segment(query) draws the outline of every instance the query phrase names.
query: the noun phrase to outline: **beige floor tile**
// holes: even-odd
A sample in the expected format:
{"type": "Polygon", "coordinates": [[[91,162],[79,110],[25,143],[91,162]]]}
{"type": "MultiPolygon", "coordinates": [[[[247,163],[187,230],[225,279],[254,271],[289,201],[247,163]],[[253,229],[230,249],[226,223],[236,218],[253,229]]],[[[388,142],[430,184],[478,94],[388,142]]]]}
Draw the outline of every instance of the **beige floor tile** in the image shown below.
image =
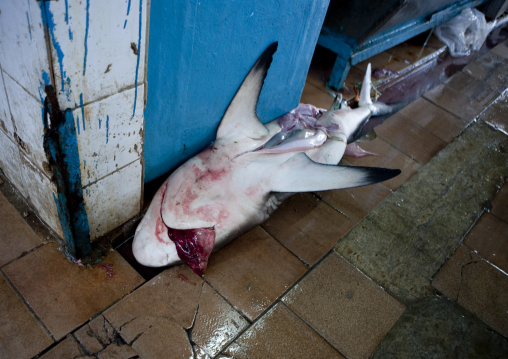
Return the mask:
{"type": "Polygon", "coordinates": [[[100,263],[90,267],[80,267],[69,262],[62,253],[58,251],[56,244],[51,243],[41,247],[27,255],[5,267],[4,271],[54,336],[59,339],[88,320],[93,315],[102,310],[137,287],[143,280],[118,253],[112,252],[100,263]]]}
{"type": "Polygon", "coordinates": [[[508,306],[508,276],[486,262],[462,244],[449,260],[445,263],[436,276],[433,281],[433,286],[449,298],[462,306],[477,316],[487,324],[504,336],[508,337],[508,313],[506,309],[508,306]]]}
{"type": "Polygon", "coordinates": [[[508,223],[508,182],[505,182],[503,186],[500,190],[496,195],[492,201],[492,208],[491,213],[502,220],[506,223],[508,223]]]}
{"type": "Polygon", "coordinates": [[[212,356],[216,355],[222,349],[239,334],[249,323],[207,284],[186,265],[179,265],[166,270],[153,279],[106,311],[104,315],[126,342],[131,344],[141,357],[152,355],[158,356],[176,350],[173,341],[180,343],[182,356],[193,351],[189,338],[205,352],[212,356]],[[168,338],[161,341],[164,337],[168,338]]]}
{"type": "Polygon", "coordinates": [[[305,265],[279,243],[258,226],[244,235],[238,238],[211,256],[209,266],[205,275],[206,280],[234,306],[251,320],[255,319],[264,311],[307,271],[305,265]]]}
{"type": "Polygon", "coordinates": [[[381,202],[393,192],[382,184],[376,184],[368,186],[347,189],[317,192],[318,196],[322,198],[327,203],[351,220],[355,226],[360,221],[381,202]]]}
{"type": "Polygon", "coordinates": [[[466,126],[467,122],[443,110],[427,100],[423,98],[420,98],[415,101],[401,110],[400,109],[400,114],[427,130],[437,137],[446,142],[449,142],[463,130],[466,126]]]}
{"type": "Polygon", "coordinates": [[[2,249],[0,252],[0,266],[1,266],[18,257],[24,252],[34,248],[42,243],[41,239],[39,238],[16,210],[8,201],[2,193],[0,193],[0,222],[2,223],[0,226],[0,242],[2,249]]]}
{"type": "Polygon", "coordinates": [[[342,358],[342,356],[296,316],[283,304],[279,303],[258,321],[231,345],[225,350],[225,354],[230,357],[239,358],[335,358],[342,358]]]}
{"type": "Polygon", "coordinates": [[[7,358],[30,358],[37,354],[51,345],[53,341],[34,316],[27,308],[20,297],[16,293],[10,285],[5,281],[4,277],[0,273],[0,311],[1,315],[0,326],[0,356],[7,358]]]}
{"type": "Polygon", "coordinates": [[[81,359],[96,358],[92,356],[87,356],[87,353],[83,349],[76,341],[72,336],[68,336],[54,347],[46,353],[39,358],[42,359],[49,359],[72,358],[77,358],[81,359]]]}
{"type": "Polygon", "coordinates": [[[499,95],[499,93],[482,82],[467,75],[460,71],[449,79],[447,83],[439,85],[423,95],[423,97],[441,107],[447,111],[464,120],[468,123],[472,121],[475,117],[495,100],[499,95]]]}
{"type": "MultiPolygon", "coordinates": [[[[353,66],[358,69],[363,73],[365,73],[368,63],[371,63],[371,69],[373,73],[378,69],[388,70],[392,71],[397,72],[401,71],[411,65],[402,59],[390,53],[385,51],[378,54],[353,66]]],[[[377,80],[389,77],[389,75],[378,78],[377,80]]],[[[376,80],[374,77],[373,79],[375,82],[376,80]]]]}
{"type": "Polygon", "coordinates": [[[308,193],[298,193],[286,200],[281,206],[262,226],[269,234],[280,242],[294,254],[310,266],[314,264],[326,254],[335,244],[344,235],[352,228],[353,222],[349,219],[335,210],[312,194],[308,193]]]}
{"type": "Polygon", "coordinates": [[[337,254],[330,255],[288,293],[283,300],[297,315],[326,339],[330,343],[348,358],[367,358],[373,351],[390,329],[404,310],[404,306],[386,293],[378,286],[337,254]]]}
{"type": "Polygon", "coordinates": [[[360,158],[355,158],[348,156],[344,157],[344,162],[355,166],[380,167],[396,169],[400,169],[402,172],[397,176],[387,181],[381,183],[392,190],[396,190],[398,188],[414,174],[421,166],[420,164],[392,146],[382,139],[380,138],[373,139],[375,140],[358,143],[361,148],[367,151],[377,154],[379,156],[368,156],[360,158]]]}
{"type": "Polygon", "coordinates": [[[480,115],[479,118],[485,121],[506,134],[508,134],[508,90],[493,104],[480,115]]]}
{"type": "Polygon", "coordinates": [[[310,104],[319,108],[323,108],[327,110],[330,108],[334,100],[334,97],[326,92],[325,91],[327,90],[319,88],[308,82],[306,82],[300,101],[302,103],[310,104]]]}
{"type": "Polygon", "coordinates": [[[398,112],[375,129],[376,134],[391,145],[419,163],[424,164],[428,162],[436,153],[446,146],[446,143],[428,131],[409,120],[400,114],[398,112]]]}
{"type": "Polygon", "coordinates": [[[490,52],[498,56],[508,59],[508,44],[505,40],[505,42],[499,44],[490,50],[490,52]]]}
{"type": "Polygon", "coordinates": [[[508,273],[508,224],[502,221],[490,213],[484,213],[465,238],[463,243],[469,248],[475,251],[481,256],[507,273],[508,273]]]}

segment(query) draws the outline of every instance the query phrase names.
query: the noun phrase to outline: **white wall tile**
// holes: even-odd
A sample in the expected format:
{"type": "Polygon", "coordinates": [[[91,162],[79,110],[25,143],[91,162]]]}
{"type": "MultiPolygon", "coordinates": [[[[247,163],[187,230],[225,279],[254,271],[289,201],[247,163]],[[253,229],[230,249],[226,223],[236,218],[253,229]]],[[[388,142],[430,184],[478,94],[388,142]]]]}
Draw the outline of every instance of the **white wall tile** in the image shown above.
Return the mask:
{"type": "Polygon", "coordinates": [[[24,184],[21,167],[20,153],[17,145],[0,129],[0,167],[3,171],[6,176],[25,198],[27,194],[24,184]]]}
{"type": "MultiPolygon", "coordinates": [[[[136,113],[132,117],[135,92],[134,89],[130,89],[73,111],[77,132],[81,174],[83,186],[88,185],[136,160],[141,157],[143,138],[143,98],[138,96],[137,100],[136,113]]],[[[144,85],[138,87],[138,93],[143,91],[144,85]]]]}
{"type": "Polygon", "coordinates": [[[62,108],[73,108],[112,94],[135,84],[137,75],[137,84],[144,82],[145,52],[146,0],[119,0],[109,1],[69,0],[47,2],[54,27],[49,29],[53,46],[52,56],[57,88],[60,92],[59,101],[62,108]],[[140,15],[140,1],[141,1],[141,18],[140,15]]]}
{"type": "Polygon", "coordinates": [[[55,185],[31,162],[29,158],[24,155],[21,155],[21,163],[24,181],[27,194],[26,197],[37,211],[39,216],[59,237],[63,239],[63,234],[58,215],[55,199],[57,196],[57,190],[55,185]]]}
{"type": "Polygon", "coordinates": [[[138,214],[140,210],[142,179],[142,167],[139,159],[124,168],[83,189],[86,209],[88,217],[91,238],[94,239],[114,229],[124,223],[138,214]]]}
{"type": "Polygon", "coordinates": [[[4,79],[14,123],[16,136],[14,137],[20,147],[41,170],[45,172],[47,176],[51,176],[43,146],[44,127],[43,122],[43,105],[28,93],[8,75],[4,75],[4,79]]]}
{"type": "Polygon", "coordinates": [[[26,0],[22,1],[0,1],[0,65],[4,72],[8,73],[13,78],[31,94],[36,98],[41,98],[44,93],[44,83],[49,84],[49,65],[47,49],[44,34],[44,30],[39,1],[35,0],[26,0]]]}
{"type": "Polygon", "coordinates": [[[7,76],[0,70],[0,126],[6,133],[10,137],[12,137],[14,133],[14,130],[11,116],[8,104],[8,100],[6,94],[5,86],[4,85],[3,76],[7,76]]]}

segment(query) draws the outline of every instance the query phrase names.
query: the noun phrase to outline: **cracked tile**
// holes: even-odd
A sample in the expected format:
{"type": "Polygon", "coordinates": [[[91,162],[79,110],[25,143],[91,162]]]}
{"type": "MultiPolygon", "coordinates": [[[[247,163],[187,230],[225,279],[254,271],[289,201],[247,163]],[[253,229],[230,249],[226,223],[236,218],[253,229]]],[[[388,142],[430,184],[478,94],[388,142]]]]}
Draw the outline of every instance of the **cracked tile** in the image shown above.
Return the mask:
{"type": "Polygon", "coordinates": [[[245,358],[343,358],[340,354],[311,329],[284,305],[279,303],[267,313],[224,351],[224,357],[237,359],[245,358]]]}
{"type": "Polygon", "coordinates": [[[345,235],[353,226],[353,222],[349,219],[335,210],[312,194],[306,193],[298,193],[286,200],[270,217],[262,226],[266,231],[303,261],[309,265],[313,265],[327,253],[343,235],[345,235]]]}
{"type": "Polygon", "coordinates": [[[400,358],[504,358],[508,350],[508,341],[498,334],[494,332],[469,312],[454,303],[439,297],[430,297],[415,302],[408,306],[395,325],[384,338],[371,357],[373,359],[400,358]]]}
{"type": "Polygon", "coordinates": [[[335,253],[332,253],[300,282],[282,299],[284,303],[317,332],[348,358],[366,358],[370,355],[404,310],[404,306],[385,292],[362,273],[345,260],[335,253]],[[359,343],[358,338],[363,338],[359,343]]]}
{"type": "Polygon", "coordinates": [[[175,357],[184,356],[192,356],[193,344],[198,345],[200,351],[212,356],[216,355],[247,326],[248,322],[207,284],[186,265],[180,265],[168,269],[163,272],[106,311],[104,315],[127,343],[131,344],[141,357],[157,357],[166,358],[169,350],[175,357]]]}
{"type": "Polygon", "coordinates": [[[505,308],[508,308],[508,276],[486,262],[473,252],[466,247],[461,245],[449,260],[445,263],[436,276],[433,281],[433,286],[448,297],[476,315],[487,324],[504,336],[508,336],[508,313],[505,308]]]}
{"type": "Polygon", "coordinates": [[[101,314],[76,331],[74,335],[78,342],[90,353],[96,354],[118,339],[118,334],[111,325],[101,314]]]}
{"type": "Polygon", "coordinates": [[[257,227],[235,240],[211,256],[208,268],[205,277],[212,287],[220,293],[236,308],[250,320],[254,320],[264,311],[308,270],[303,263],[263,230],[257,227]]]}
{"type": "Polygon", "coordinates": [[[110,252],[102,262],[91,267],[80,267],[68,261],[64,254],[59,251],[55,243],[48,243],[5,267],[4,271],[13,283],[51,332],[58,340],[85,322],[92,316],[104,309],[115,301],[128,293],[144,281],[117,252],[110,252]],[[111,269],[104,267],[111,264],[111,269]]]}
{"type": "Polygon", "coordinates": [[[1,266],[18,257],[23,253],[34,248],[42,243],[41,239],[39,238],[16,210],[8,201],[2,193],[0,193],[0,216],[2,223],[0,227],[0,242],[2,247],[2,251],[0,251],[0,266],[1,266]]]}

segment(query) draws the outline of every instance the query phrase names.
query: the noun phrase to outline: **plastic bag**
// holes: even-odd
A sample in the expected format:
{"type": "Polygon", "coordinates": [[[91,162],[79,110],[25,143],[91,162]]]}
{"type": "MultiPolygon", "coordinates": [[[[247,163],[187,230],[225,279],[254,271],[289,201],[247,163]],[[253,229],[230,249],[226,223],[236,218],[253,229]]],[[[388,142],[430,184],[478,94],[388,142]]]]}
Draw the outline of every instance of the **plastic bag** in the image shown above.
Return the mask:
{"type": "Polygon", "coordinates": [[[468,8],[464,10],[454,18],[436,27],[435,32],[436,36],[448,46],[451,56],[455,57],[466,56],[470,55],[471,53],[480,49],[491,29],[485,18],[484,14],[477,10],[468,8]]]}

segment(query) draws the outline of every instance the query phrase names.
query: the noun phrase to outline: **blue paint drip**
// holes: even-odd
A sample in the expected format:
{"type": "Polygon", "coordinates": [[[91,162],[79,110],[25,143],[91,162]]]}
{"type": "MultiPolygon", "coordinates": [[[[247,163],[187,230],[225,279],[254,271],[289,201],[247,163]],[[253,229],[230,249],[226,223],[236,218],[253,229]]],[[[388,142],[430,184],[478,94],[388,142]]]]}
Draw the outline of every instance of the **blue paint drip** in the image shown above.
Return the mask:
{"type": "MultiPolygon", "coordinates": [[[[50,10],[50,2],[43,1],[39,1],[43,23],[48,29],[52,40],[53,46],[56,52],[60,70],[61,86],[61,91],[64,91],[64,87],[65,83],[64,79],[65,77],[65,72],[63,69],[63,61],[64,55],[60,45],[58,41],[56,41],[55,32],[54,34],[55,24],[53,16],[50,10]]],[[[69,94],[66,95],[69,97],[69,94]]]]}
{"type": "Polygon", "coordinates": [[[131,0],[128,1],[127,15],[128,17],[130,10],[131,4],[131,0]]]}
{"type": "Polygon", "coordinates": [[[70,28],[69,29],[68,31],[69,35],[69,38],[72,42],[73,38],[73,34],[70,28]]]}
{"type": "Polygon", "coordinates": [[[80,128],[79,117],[78,115],[76,119],[77,128],[78,136],[80,133],[80,128]]]}
{"type": "Polygon", "coordinates": [[[101,129],[101,125],[102,119],[99,118],[98,120],[99,124],[99,129],[101,129]]]}
{"type": "Polygon", "coordinates": [[[124,29],[126,28],[127,20],[127,18],[124,22],[123,30],[124,29]]]}
{"type": "Polygon", "coordinates": [[[108,143],[109,139],[109,115],[107,115],[106,124],[106,143],[108,143]]]}
{"type": "Polygon", "coordinates": [[[89,12],[90,0],[87,0],[86,9],[86,25],[85,30],[84,49],[84,59],[83,72],[83,76],[85,75],[86,69],[87,51],[88,51],[87,44],[88,35],[89,25],[89,12]]]}
{"type": "Polygon", "coordinates": [[[80,97],[80,104],[82,115],[82,121],[83,129],[85,132],[86,127],[85,126],[85,119],[84,108],[83,99],[83,95],[81,92],[80,97]]]}
{"type": "Polygon", "coordinates": [[[136,109],[137,93],[137,88],[139,67],[141,50],[140,48],[141,44],[142,16],[142,0],[139,0],[139,20],[138,41],[138,47],[137,45],[138,51],[135,79],[135,92],[133,110],[132,118],[134,117],[136,109]]]}
{"type": "Polygon", "coordinates": [[[68,19],[69,21],[68,12],[68,0],[65,0],[65,21],[68,26],[68,19]]]}
{"type": "Polygon", "coordinates": [[[32,40],[32,36],[31,29],[30,21],[28,12],[26,12],[26,16],[27,20],[29,33],[30,35],[30,40],[32,40]]]}

